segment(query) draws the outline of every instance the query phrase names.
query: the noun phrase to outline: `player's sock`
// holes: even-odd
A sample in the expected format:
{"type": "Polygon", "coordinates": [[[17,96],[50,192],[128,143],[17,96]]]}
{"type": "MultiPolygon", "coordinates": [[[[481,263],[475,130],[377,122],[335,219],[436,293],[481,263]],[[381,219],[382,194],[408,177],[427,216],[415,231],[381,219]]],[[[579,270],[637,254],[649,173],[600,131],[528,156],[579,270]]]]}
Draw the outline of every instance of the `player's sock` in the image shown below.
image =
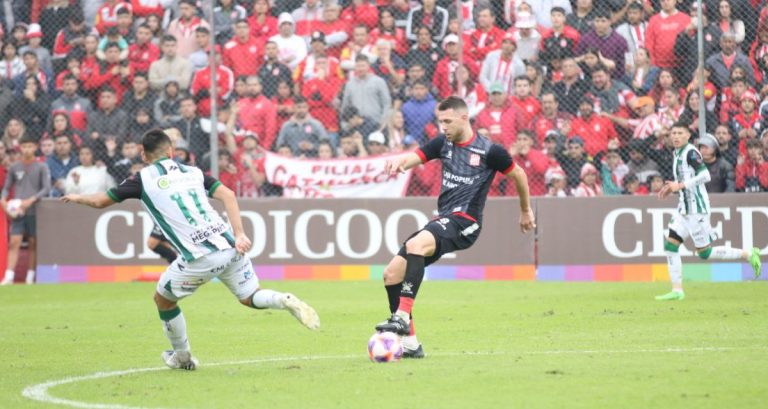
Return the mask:
{"type": "MultiPolygon", "coordinates": [[[[708,258],[720,260],[730,260],[747,259],[749,256],[749,252],[744,250],[730,247],[722,246],[711,247],[711,253],[708,258]]],[[[707,258],[700,255],[703,258],[707,258]]]]}
{"type": "Polygon", "coordinates": [[[164,332],[171,344],[174,351],[188,351],[190,348],[186,332],[186,325],[184,316],[178,305],[175,309],[167,311],[159,311],[160,318],[163,322],[164,332]]]}
{"type": "Polygon", "coordinates": [[[7,269],[4,277],[1,284],[6,285],[13,284],[15,276],[15,271],[10,269],[7,269]]]}
{"type": "Polygon", "coordinates": [[[404,349],[411,350],[415,350],[419,347],[419,343],[415,335],[413,336],[409,335],[407,336],[403,336],[401,339],[401,343],[404,349]]]}
{"type": "Polygon", "coordinates": [[[284,294],[273,290],[265,289],[260,289],[253,294],[251,301],[253,308],[260,309],[284,309],[285,307],[283,301],[284,294]]]}
{"type": "Polygon", "coordinates": [[[26,278],[25,280],[26,284],[34,284],[35,282],[35,274],[36,274],[35,270],[29,269],[27,272],[26,278]]]}
{"type": "Polygon", "coordinates": [[[161,244],[156,246],[152,251],[159,255],[169,263],[173,263],[177,257],[177,254],[173,250],[168,247],[161,244]]]}
{"type": "Polygon", "coordinates": [[[402,282],[397,284],[389,285],[385,285],[386,290],[388,298],[390,311],[391,313],[395,313],[399,307],[401,286],[402,282]]]}
{"type": "Polygon", "coordinates": [[[679,254],[679,246],[669,242],[665,242],[665,251],[667,258],[668,269],[673,288],[682,290],[682,264],[681,257],[679,254]]]}
{"type": "Polygon", "coordinates": [[[407,322],[410,320],[410,316],[416,294],[422,281],[424,276],[425,260],[424,256],[411,254],[407,254],[405,258],[407,262],[405,275],[405,279],[401,285],[399,301],[399,305],[396,314],[402,318],[407,322]]]}

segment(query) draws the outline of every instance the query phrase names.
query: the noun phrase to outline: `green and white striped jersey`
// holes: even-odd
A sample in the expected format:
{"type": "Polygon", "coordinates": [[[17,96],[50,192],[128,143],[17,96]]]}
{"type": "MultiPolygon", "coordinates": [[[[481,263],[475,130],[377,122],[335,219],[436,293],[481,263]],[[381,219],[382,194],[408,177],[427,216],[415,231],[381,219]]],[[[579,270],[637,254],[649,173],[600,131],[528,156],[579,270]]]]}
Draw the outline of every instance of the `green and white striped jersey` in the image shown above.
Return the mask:
{"type": "Polygon", "coordinates": [[[700,152],[690,143],[674,151],[673,173],[675,181],[683,183],[686,187],[679,191],[679,200],[678,209],[679,213],[684,215],[691,214],[710,214],[710,203],[705,185],[710,179],[709,171],[704,163],[700,152]]]}
{"type": "Polygon", "coordinates": [[[234,248],[235,242],[230,224],[221,217],[210,204],[208,199],[221,184],[218,180],[209,176],[205,176],[200,169],[179,164],[172,160],[163,158],[144,168],[136,175],[129,177],[118,186],[106,192],[116,203],[131,198],[140,199],[144,207],[184,260],[188,262],[217,251],[234,248]]]}

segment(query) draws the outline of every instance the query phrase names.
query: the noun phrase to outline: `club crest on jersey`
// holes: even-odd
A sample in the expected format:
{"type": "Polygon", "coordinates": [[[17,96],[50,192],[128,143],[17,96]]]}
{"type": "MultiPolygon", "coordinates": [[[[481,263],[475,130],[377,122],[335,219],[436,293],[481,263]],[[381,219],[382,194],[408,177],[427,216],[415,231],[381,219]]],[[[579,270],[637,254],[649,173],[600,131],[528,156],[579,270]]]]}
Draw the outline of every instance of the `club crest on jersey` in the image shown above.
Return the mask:
{"type": "Polygon", "coordinates": [[[452,159],[452,150],[449,150],[447,153],[446,158],[448,159],[452,159]]]}
{"type": "Polygon", "coordinates": [[[159,188],[164,190],[169,188],[171,184],[169,179],[166,177],[162,177],[158,179],[157,184],[158,188],[159,188]]]}
{"type": "Polygon", "coordinates": [[[470,166],[479,166],[481,158],[480,155],[473,153],[470,155],[469,162],[470,166]]]}

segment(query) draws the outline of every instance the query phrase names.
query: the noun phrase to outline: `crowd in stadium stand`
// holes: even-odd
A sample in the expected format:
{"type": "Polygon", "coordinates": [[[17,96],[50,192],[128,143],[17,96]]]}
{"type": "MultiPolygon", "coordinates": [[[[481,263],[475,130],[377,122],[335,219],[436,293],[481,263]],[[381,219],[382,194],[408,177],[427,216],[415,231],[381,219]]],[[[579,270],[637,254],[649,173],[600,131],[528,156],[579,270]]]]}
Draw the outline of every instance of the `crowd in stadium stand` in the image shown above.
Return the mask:
{"type": "MultiPolygon", "coordinates": [[[[207,169],[217,159],[221,180],[244,197],[281,195],[281,189],[268,183],[263,166],[265,150],[292,157],[328,159],[372,156],[412,149],[439,134],[434,112],[438,101],[453,94],[466,99],[475,131],[505,146],[527,173],[534,196],[646,195],[656,193],[666,180],[671,180],[673,152],[667,136],[674,123],[688,124],[711,174],[708,192],[768,192],[768,8],[765,0],[703,0],[703,11],[691,0],[217,0],[212,19],[196,0],[1,0],[0,5],[0,120],[3,172],[19,158],[19,140],[33,137],[39,144],[39,160],[50,168],[53,197],[69,192],[89,193],[103,190],[141,168],[139,137],[153,127],[176,127],[182,135],[176,146],[178,160],[207,169]],[[697,23],[700,12],[704,23],[704,94],[699,94],[697,23]],[[213,128],[219,135],[219,158],[210,158],[209,136],[213,128]],[[699,104],[706,106],[706,134],[699,135],[699,104]],[[212,106],[217,108],[218,123],[210,121],[212,106]],[[215,69],[216,87],[212,96],[211,83],[215,69]]],[[[439,194],[439,162],[415,168],[408,195],[439,194]]],[[[515,195],[514,187],[499,177],[489,193],[496,196],[515,195]]]]}

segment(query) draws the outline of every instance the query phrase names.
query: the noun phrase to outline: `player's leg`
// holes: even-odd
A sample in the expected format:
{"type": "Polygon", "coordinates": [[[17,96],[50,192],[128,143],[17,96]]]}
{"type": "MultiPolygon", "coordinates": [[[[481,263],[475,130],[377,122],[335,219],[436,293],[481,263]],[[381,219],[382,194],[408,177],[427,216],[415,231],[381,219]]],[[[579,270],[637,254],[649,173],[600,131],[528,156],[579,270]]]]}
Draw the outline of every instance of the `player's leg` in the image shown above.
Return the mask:
{"type": "Polygon", "coordinates": [[[27,250],[28,258],[28,269],[26,279],[26,284],[35,284],[36,268],[36,216],[32,215],[28,215],[24,216],[27,235],[27,240],[28,246],[27,250]]]}
{"type": "Polygon", "coordinates": [[[166,240],[162,232],[156,224],[147,240],[147,247],[154,252],[159,255],[168,262],[168,264],[172,263],[176,258],[177,254],[166,240]]]}
{"type": "MultiPolygon", "coordinates": [[[[399,300],[397,309],[390,319],[376,326],[377,330],[397,333],[404,336],[410,335],[411,331],[409,323],[414,301],[424,276],[425,264],[425,258],[434,255],[437,245],[435,234],[425,229],[406,241],[405,245],[406,253],[404,257],[405,261],[405,268],[404,277],[399,289],[399,300]]],[[[388,289],[388,294],[393,290],[388,289]]]]}
{"type": "Polygon", "coordinates": [[[755,278],[759,277],[761,268],[761,262],[758,248],[746,249],[740,249],[727,246],[711,246],[711,241],[717,237],[711,229],[710,215],[692,215],[688,217],[690,226],[691,236],[697,249],[696,253],[701,258],[705,260],[743,260],[749,262],[753,269],[755,278]]]}
{"type": "Polygon", "coordinates": [[[171,344],[172,350],[165,350],[161,356],[166,365],[173,369],[194,370],[198,364],[197,360],[192,357],[190,345],[187,334],[186,321],[183,313],[177,303],[181,299],[193,294],[198,288],[212,278],[212,272],[220,265],[221,259],[216,252],[206,257],[201,258],[189,263],[185,262],[179,258],[172,263],[161,276],[158,282],[154,298],[163,326],[164,333],[171,344]]]}
{"type": "MultiPolygon", "coordinates": [[[[0,285],[8,285],[13,284],[15,276],[15,270],[23,238],[23,234],[12,231],[9,241],[9,247],[7,259],[7,269],[3,280],[0,285]]],[[[14,225],[18,222],[14,219],[14,225]]]]}
{"type": "MultiPolygon", "coordinates": [[[[400,290],[405,277],[406,266],[407,262],[404,256],[408,253],[404,245],[398,254],[390,262],[385,268],[383,273],[383,277],[389,303],[390,311],[393,315],[398,310],[400,299],[400,290]]],[[[409,334],[402,337],[403,353],[403,358],[422,358],[425,356],[423,348],[417,339],[413,314],[411,313],[409,322],[410,330],[409,334]]]]}
{"type": "Polygon", "coordinates": [[[682,221],[682,215],[676,214],[670,223],[667,236],[665,238],[664,246],[667,259],[668,270],[672,287],[672,291],[668,293],[654,297],[660,301],[683,300],[685,296],[682,283],[682,261],[679,252],[679,247],[685,241],[685,237],[689,234],[686,226],[682,221]]]}
{"type": "Polygon", "coordinates": [[[230,262],[226,269],[219,276],[220,281],[225,284],[243,305],[257,309],[272,309],[287,310],[301,323],[308,328],[314,330],[319,328],[320,324],[319,316],[313,308],[293,294],[280,292],[269,289],[260,289],[258,276],[254,273],[252,263],[243,255],[233,249],[223,252],[228,255],[230,262]]]}

